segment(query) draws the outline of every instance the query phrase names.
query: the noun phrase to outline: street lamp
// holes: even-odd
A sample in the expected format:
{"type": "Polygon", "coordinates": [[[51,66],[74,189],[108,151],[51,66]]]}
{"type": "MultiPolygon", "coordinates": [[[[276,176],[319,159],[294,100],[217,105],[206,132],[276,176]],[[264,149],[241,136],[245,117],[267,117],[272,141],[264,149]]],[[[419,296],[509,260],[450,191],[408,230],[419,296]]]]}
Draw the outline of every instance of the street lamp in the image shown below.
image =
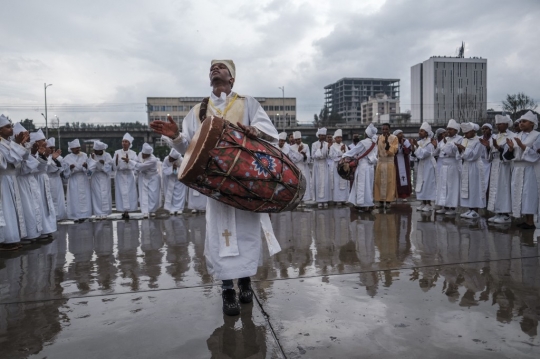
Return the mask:
{"type": "Polygon", "coordinates": [[[44,118],[45,116],[45,122],[46,136],[48,139],[48,131],[47,114],[47,100],[46,93],[47,87],[52,86],[52,84],[48,84],[44,83],[45,101],[45,113],[44,118]]]}
{"type": "Polygon", "coordinates": [[[55,118],[52,123],[52,127],[57,129],[58,133],[58,144],[57,148],[61,148],[61,142],[60,125],[60,120],[58,116],[56,115],[54,115],[55,118]]]}
{"type": "MultiPolygon", "coordinates": [[[[283,106],[283,113],[285,110],[285,103],[284,90],[284,86],[280,87],[277,87],[282,90],[283,106]]],[[[285,131],[285,118],[284,116],[283,131],[284,133],[285,131]]]]}

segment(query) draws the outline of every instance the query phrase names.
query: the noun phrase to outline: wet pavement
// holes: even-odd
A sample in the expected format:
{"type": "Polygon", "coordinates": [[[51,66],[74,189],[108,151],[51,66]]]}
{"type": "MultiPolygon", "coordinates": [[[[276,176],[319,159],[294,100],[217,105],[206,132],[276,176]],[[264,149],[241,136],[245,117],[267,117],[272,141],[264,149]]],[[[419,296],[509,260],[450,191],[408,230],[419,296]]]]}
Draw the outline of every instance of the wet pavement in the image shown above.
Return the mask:
{"type": "Polygon", "coordinates": [[[20,252],[0,253],[0,358],[354,358],[482,357],[540,358],[538,323],[540,316],[540,231],[530,231],[487,225],[485,221],[469,222],[455,218],[426,216],[410,209],[413,204],[397,204],[388,213],[358,214],[347,207],[288,212],[271,216],[275,232],[283,251],[271,258],[264,248],[254,285],[256,300],[250,306],[242,305],[242,315],[232,318],[221,315],[220,285],[207,274],[204,256],[205,221],[204,214],[140,220],[91,222],[60,225],[54,241],[31,245],[20,252]]]}

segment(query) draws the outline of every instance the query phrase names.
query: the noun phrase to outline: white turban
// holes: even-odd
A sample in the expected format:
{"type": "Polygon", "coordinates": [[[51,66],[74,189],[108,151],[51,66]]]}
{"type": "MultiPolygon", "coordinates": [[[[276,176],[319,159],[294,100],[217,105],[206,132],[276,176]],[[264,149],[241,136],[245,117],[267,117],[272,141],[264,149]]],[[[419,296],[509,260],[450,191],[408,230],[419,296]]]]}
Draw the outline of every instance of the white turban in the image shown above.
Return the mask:
{"type": "Polygon", "coordinates": [[[46,141],[47,145],[47,147],[55,147],[55,139],[56,138],[52,137],[50,138],[46,141]]]}
{"type": "Polygon", "coordinates": [[[99,151],[104,150],[108,148],[108,145],[98,140],[94,141],[93,149],[99,151]]]}
{"type": "Polygon", "coordinates": [[[493,128],[491,124],[487,123],[486,123],[482,125],[482,128],[486,127],[492,130],[493,130],[493,128]]]}
{"type": "Polygon", "coordinates": [[[39,130],[30,134],[30,142],[33,143],[38,142],[36,141],[47,139],[40,128],[39,130]]]}
{"type": "Polygon", "coordinates": [[[377,134],[377,128],[372,124],[374,123],[370,123],[368,127],[366,128],[365,132],[367,136],[367,137],[371,138],[377,134]]]}
{"type": "Polygon", "coordinates": [[[513,122],[509,115],[504,115],[506,116],[500,115],[496,115],[495,118],[495,123],[498,124],[506,123],[507,124],[510,126],[514,123],[513,122]]]}
{"type": "Polygon", "coordinates": [[[467,133],[467,132],[475,130],[475,124],[470,122],[465,122],[467,123],[461,123],[461,130],[464,132],[462,133],[467,133]]]}
{"type": "Polygon", "coordinates": [[[293,138],[296,139],[301,139],[301,133],[300,131],[296,131],[294,132],[293,133],[293,138]]]}
{"type": "Polygon", "coordinates": [[[212,60],[211,62],[211,66],[212,66],[217,63],[220,63],[225,65],[228,69],[231,75],[231,77],[236,79],[236,74],[235,65],[233,61],[231,60],[212,60]]]}
{"type": "Polygon", "coordinates": [[[0,116],[0,127],[3,127],[11,123],[9,119],[5,116],[3,114],[1,115],[0,116]]]}
{"type": "Polygon", "coordinates": [[[169,158],[170,157],[174,159],[177,159],[181,157],[180,153],[173,148],[172,148],[169,154],[169,158]]]}
{"type": "Polygon", "coordinates": [[[70,142],[68,142],[68,148],[71,149],[76,148],[80,148],[81,146],[79,140],[80,139],[76,139],[70,142]]]}
{"type": "Polygon", "coordinates": [[[445,128],[439,128],[435,131],[435,135],[439,136],[441,134],[447,131],[446,130],[445,128]]]}
{"type": "Polygon", "coordinates": [[[324,128],[319,128],[316,135],[318,136],[321,135],[326,135],[327,133],[327,129],[323,127],[324,128]]]}
{"type": "Polygon", "coordinates": [[[459,131],[460,127],[460,126],[454,119],[450,119],[448,123],[447,128],[451,128],[455,129],[459,131]]]}
{"type": "Polygon", "coordinates": [[[126,141],[130,142],[130,147],[128,148],[131,148],[133,143],[134,138],[128,133],[125,133],[122,140],[128,140],[126,141]]]}
{"type": "Polygon", "coordinates": [[[14,127],[14,134],[15,136],[22,132],[27,132],[27,131],[20,122],[17,122],[14,127]]]}
{"type": "Polygon", "coordinates": [[[342,137],[342,129],[337,129],[334,134],[334,138],[337,137],[342,137]]]}
{"type": "Polygon", "coordinates": [[[529,121],[533,123],[534,123],[534,128],[535,130],[538,126],[538,120],[537,115],[532,112],[533,111],[529,111],[523,115],[519,118],[520,121],[523,120],[529,121]]]}
{"type": "Polygon", "coordinates": [[[403,133],[403,131],[399,129],[398,129],[394,131],[393,134],[393,135],[397,136],[398,134],[403,133]]]}
{"type": "Polygon", "coordinates": [[[429,123],[427,122],[423,122],[420,128],[420,129],[425,131],[429,134],[431,131],[432,133],[432,129],[429,123]]]}
{"type": "Polygon", "coordinates": [[[279,140],[286,140],[287,138],[287,134],[286,132],[283,132],[279,133],[279,137],[278,135],[279,140]]]}
{"type": "Polygon", "coordinates": [[[152,154],[153,152],[153,148],[148,143],[144,143],[142,149],[142,153],[145,154],[152,154]]]}

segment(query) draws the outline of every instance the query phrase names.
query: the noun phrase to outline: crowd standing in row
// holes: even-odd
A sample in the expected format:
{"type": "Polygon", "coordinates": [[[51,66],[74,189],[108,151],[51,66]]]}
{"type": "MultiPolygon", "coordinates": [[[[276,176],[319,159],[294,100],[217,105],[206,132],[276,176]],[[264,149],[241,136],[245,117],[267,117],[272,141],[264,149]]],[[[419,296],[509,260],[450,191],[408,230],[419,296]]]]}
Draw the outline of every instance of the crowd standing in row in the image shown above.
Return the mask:
{"type": "Polygon", "coordinates": [[[164,209],[174,214],[182,213],[188,196],[188,208],[194,212],[206,210],[206,197],[196,193],[177,180],[177,172],[183,157],[173,148],[162,164],[153,154],[153,148],[145,142],[138,156],[132,149],[133,138],[127,132],[122,139],[122,149],[117,150],[112,156],[105,151],[109,146],[101,141],[93,141],[93,153],[89,156],[82,151],[78,138],[68,143],[70,153],[64,158],[56,147],[54,138],[47,139],[41,130],[30,133],[18,122],[14,127],[7,117],[0,115],[0,251],[16,250],[37,240],[49,240],[57,229],[57,221],[69,220],[82,221],[93,216],[97,219],[103,219],[111,215],[113,207],[111,184],[111,179],[115,178],[115,200],[116,210],[122,213],[122,218],[128,219],[130,213],[140,209],[146,219],[163,205],[164,209]],[[64,193],[64,181],[67,181],[67,191],[64,193]]]}
{"type": "Polygon", "coordinates": [[[536,131],[538,124],[537,115],[530,111],[514,122],[508,116],[496,115],[496,135],[491,124],[480,125],[471,122],[459,123],[452,119],[448,123],[446,129],[438,129],[434,134],[427,121],[421,125],[417,139],[406,139],[401,129],[392,132],[389,124],[382,124],[382,134],[377,136],[377,129],[372,123],[367,127],[363,141],[358,135],[353,135],[353,143],[348,146],[343,145],[341,129],[328,138],[325,127],[317,131],[318,140],[310,147],[302,143],[301,132],[294,132],[287,143],[287,134],[281,132],[279,146],[298,166],[306,178],[307,186],[303,201],[315,201],[320,209],[332,201],[340,205],[347,201],[360,211],[372,211],[376,202],[385,210],[397,199],[406,200],[414,190],[416,197],[421,203],[417,209],[422,212],[453,216],[459,213],[461,218],[472,219],[480,218],[480,209],[494,213],[487,221],[499,224],[510,224],[513,218],[525,218],[518,226],[524,229],[535,229],[534,216],[540,214],[540,132],[536,131]],[[352,158],[358,162],[353,181],[344,180],[337,173],[338,162],[343,158],[352,158]],[[414,163],[414,188],[411,176],[414,163]]]}

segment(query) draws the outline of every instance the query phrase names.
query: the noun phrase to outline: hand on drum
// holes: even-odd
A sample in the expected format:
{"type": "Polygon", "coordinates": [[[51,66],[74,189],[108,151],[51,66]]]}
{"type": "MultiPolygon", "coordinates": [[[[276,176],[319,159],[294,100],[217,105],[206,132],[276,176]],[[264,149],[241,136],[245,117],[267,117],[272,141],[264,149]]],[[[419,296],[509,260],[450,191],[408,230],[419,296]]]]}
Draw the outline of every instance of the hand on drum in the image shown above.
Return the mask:
{"type": "Polygon", "coordinates": [[[171,116],[168,116],[167,119],[169,121],[163,121],[157,120],[150,122],[150,126],[154,132],[168,137],[174,139],[178,136],[179,132],[178,126],[171,116]]]}
{"type": "Polygon", "coordinates": [[[246,126],[242,124],[239,122],[237,122],[237,126],[241,128],[245,133],[247,137],[254,139],[258,137],[259,133],[259,131],[256,127],[250,126],[246,126]]]}

